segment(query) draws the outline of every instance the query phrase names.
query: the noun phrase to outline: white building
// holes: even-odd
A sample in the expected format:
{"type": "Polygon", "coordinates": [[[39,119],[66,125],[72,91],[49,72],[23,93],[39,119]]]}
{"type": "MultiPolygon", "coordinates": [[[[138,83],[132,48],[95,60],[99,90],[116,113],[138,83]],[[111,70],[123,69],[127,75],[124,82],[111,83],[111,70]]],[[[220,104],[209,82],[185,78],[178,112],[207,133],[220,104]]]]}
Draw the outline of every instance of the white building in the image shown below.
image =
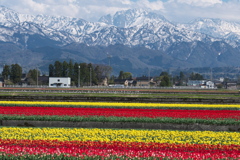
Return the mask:
{"type": "Polygon", "coordinates": [[[49,87],[70,87],[71,83],[71,78],[69,77],[49,77],[49,87]]]}
{"type": "Polygon", "coordinates": [[[207,81],[206,84],[207,88],[213,88],[211,89],[215,88],[215,86],[214,82],[210,81],[207,81]]]}
{"type": "Polygon", "coordinates": [[[214,82],[210,81],[202,80],[189,80],[187,84],[188,86],[192,86],[197,87],[210,89],[211,87],[211,89],[215,88],[214,82]]]}

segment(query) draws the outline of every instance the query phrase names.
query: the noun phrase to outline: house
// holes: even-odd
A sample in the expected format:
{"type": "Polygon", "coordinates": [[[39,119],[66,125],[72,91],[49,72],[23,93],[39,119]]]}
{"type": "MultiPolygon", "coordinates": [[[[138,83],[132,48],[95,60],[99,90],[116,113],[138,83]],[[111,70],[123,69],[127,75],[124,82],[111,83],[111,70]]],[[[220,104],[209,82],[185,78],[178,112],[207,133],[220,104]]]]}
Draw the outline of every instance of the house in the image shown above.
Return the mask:
{"type": "Polygon", "coordinates": [[[216,86],[224,84],[223,83],[223,82],[219,80],[215,80],[213,81],[215,85],[216,86]]]}
{"type": "Polygon", "coordinates": [[[101,78],[99,84],[98,82],[98,86],[108,86],[108,78],[105,76],[101,78]]]}
{"type": "Polygon", "coordinates": [[[21,76],[21,81],[25,81],[27,77],[27,74],[25,73],[24,72],[21,76]]]}
{"type": "Polygon", "coordinates": [[[70,87],[71,83],[71,78],[69,77],[49,77],[49,87],[70,87]]]}
{"type": "Polygon", "coordinates": [[[27,86],[28,84],[28,80],[26,72],[25,74],[24,72],[21,76],[21,82],[20,80],[19,85],[23,86],[27,86]]]}
{"type": "Polygon", "coordinates": [[[206,84],[206,80],[188,80],[187,85],[188,86],[200,87],[205,85],[206,84]]]}
{"type": "Polygon", "coordinates": [[[215,86],[214,82],[210,81],[207,81],[206,84],[207,89],[208,88],[213,88],[211,89],[215,88],[215,86]]]}
{"type": "Polygon", "coordinates": [[[229,89],[233,90],[237,89],[237,82],[235,81],[229,81],[227,82],[223,82],[223,85],[225,89],[229,89]]]}
{"type": "Polygon", "coordinates": [[[114,79],[114,84],[115,86],[118,85],[128,86],[128,80],[126,79],[114,79]]]}
{"type": "Polygon", "coordinates": [[[137,84],[136,82],[136,86],[141,87],[146,87],[155,86],[156,85],[156,81],[155,83],[153,77],[149,77],[143,76],[141,77],[137,77],[136,80],[137,84]]]}
{"type": "Polygon", "coordinates": [[[210,89],[211,87],[211,89],[215,88],[215,85],[213,81],[201,80],[189,80],[187,84],[187,86],[198,87],[202,88],[206,88],[210,89]]]}
{"type": "Polygon", "coordinates": [[[219,88],[223,88],[223,82],[220,78],[220,80],[213,80],[215,87],[219,88]]]}
{"type": "Polygon", "coordinates": [[[219,79],[220,82],[224,82],[224,78],[222,77],[220,78],[219,79]]]}
{"type": "Polygon", "coordinates": [[[117,85],[122,85],[126,87],[127,86],[135,86],[136,82],[135,80],[131,79],[115,79],[114,82],[115,87],[117,85]]]}

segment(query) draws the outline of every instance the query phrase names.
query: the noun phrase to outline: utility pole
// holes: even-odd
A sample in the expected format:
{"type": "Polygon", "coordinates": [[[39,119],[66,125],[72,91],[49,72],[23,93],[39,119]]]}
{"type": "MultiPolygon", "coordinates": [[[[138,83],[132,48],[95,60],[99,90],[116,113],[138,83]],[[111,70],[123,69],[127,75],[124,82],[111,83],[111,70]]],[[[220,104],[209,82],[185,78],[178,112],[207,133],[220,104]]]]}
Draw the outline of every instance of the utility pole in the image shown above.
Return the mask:
{"type": "Polygon", "coordinates": [[[78,87],[80,87],[80,65],[77,67],[79,68],[78,71],[78,87]]]}
{"type": "Polygon", "coordinates": [[[36,76],[37,83],[37,88],[38,86],[38,68],[36,69],[37,75],[36,73],[37,77],[36,76]]]}
{"type": "Polygon", "coordinates": [[[213,81],[213,77],[212,68],[211,69],[210,80],[213,81]]]}
{"type": "Polygon", "coordinates": [[[148,79],[149,89],[150,87],[150,68],[148,68],[148,79]]]}
{"type": "Polygon", "coordinates": [[[91,66],[90,69],[90,81],[89,85],[91,86],[91,66]]]}

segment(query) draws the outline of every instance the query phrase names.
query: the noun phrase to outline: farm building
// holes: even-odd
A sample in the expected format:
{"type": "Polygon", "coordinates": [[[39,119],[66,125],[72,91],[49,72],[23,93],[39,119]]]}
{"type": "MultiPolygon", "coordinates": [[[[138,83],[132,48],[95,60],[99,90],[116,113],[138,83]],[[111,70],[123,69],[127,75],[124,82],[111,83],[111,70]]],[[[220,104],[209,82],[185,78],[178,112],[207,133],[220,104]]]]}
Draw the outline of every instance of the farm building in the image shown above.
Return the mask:
{"type": "Polygon", "coordinates": [[[49,77],[49,87],[70,87],[71,83],[71,78],[69,77],[49,77]]]}

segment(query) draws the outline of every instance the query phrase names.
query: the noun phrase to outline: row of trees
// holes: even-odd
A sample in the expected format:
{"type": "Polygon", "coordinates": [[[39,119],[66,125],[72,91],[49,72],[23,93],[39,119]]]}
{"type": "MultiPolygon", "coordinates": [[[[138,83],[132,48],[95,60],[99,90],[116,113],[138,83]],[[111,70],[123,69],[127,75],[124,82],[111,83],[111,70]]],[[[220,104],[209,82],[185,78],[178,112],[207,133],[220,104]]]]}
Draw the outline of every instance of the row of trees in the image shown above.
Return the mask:
{"type": "Polygon", "coordinates": [[[159,77],[160,82],[160,86],[170,86],[174,84],[178,86],[185,86],[188,80],[204,80],[204,77],[198,73],[192,73],[188,76],[187,76],[182,72],[178,73],[180,74],[175,76],[171,76],[167,73],[169,72],[162,72],[159,77]]]}
{"type": "Polygon", "coordinates": [[[57,61],[56,60],[54,64],[50,64],[49,67],[49,77],[70,77],[71,79],[72,84],[70,85],[77,85],[75,86],[84,85],[96,85],[100,83],[104,77],[109,77],[112,69],[111,68],[110,66],[102,65],[97,65],[89,63],[90,64],[84,63],[74,63],[70,60],[69,62],[63,61],[64,62],[57,61]],[[78,80],[80,77],[80,84],[78,84],[78,80]]]}
{"type": "MultiPolygon", "coordinates": [[[[70,77],[71,79],[72,84],[70,85],[79,85],[78,82],[78,78],[80,78],[80,85],[91,85],[91,84],[95,85],[100,83],[104,77],[109,77],[111,70],[112,70],[110,66],[101,65],[97,65],[89,63],[90,64],[84,63],[74,63],[70,60],[69,62],[63,61],[64,62],[57,61],[56,60],[54,64],[49,64],[49,77],[70,77]]],[[[10,65],[5,65],[2,72],[2,76],[4,79],[6,84],[18,84],[20,83],[22,79],[23,71],[22,67],[18,64],[14,64],[10,65]]],[[[41,75],[40,70],[36,69],[31,69],[27,72],[26,76],[28,84],[32,85],[41,84],[41,82],[38,83],[38,77],[41,75]]]]}
{"type": "MultiPolygon", "coordinates": [[[[49,64],[49,77],[70,77],[71,79],[72,85],[96,85],[103,81],[101,80],[106,77],[110,77],[111,70],[110,66],[82,63],[74,63],[70,60],[69,62],[63,61],[64,62],[57,61],[53,64],[49,64]],[[81,84],[78,84],[79,78],[81,84]]],[[[182,72],[176,76],[170,76],[167,72],[163,72],[155,79],[160,82],[159,86],[170,86],[173,84],[181,86],[182,85],[186,85],[187,80],[203,80],[203,76],[198,73],[192,73],[187,76],[182,72]]],[[[22,72],[22,67],[16,63],[11,65],[5,65],[2,72],[2,77],[6,80],[7,84],[17,84],[21,82],[22,72]]],[[[28,80],[28,83],[32,85],[36,85],[38,80],[38,76],[40,76],[40,71],[37,69],[32,69],[28,71],[26,76],[28,80]]],[[[129,72],[125,72],[121,71],[120,72],[118,77],[113,76],[109,79],[113,81],[115,78],[122,79],[131,79],[133,75],[129,72]]]]}
{"type": "Polygon", "coordinates": [[[37,78],[40,74],[40,71],[36,69],[30,69],[27,74],[23,77],[23,71],[22,67],[18,64],[14,64],[10,65],[5,65],[2,72],[2,76],[4,79],[6,84],[19,84],[22,80],[22,78],[27,78],[29,84],[34,85],[38,84],[37,83],[37,78]]]}
{"type": "Polygon", "coordinates": [[[6,80],[10,82],[8,83],[12,83],[15,84],[20,82],[21,81],[22,73],[22,67],[20,65],[16,64],[11,64],[13,65],[5,65],[2,72],[2,77],[6,80]]]}
{"type": "Polygon", "coordinates": [[[132,73],[128,72],[120,71],[119,74],[118,79],[131,79],[132,77],[132,73]]]}

